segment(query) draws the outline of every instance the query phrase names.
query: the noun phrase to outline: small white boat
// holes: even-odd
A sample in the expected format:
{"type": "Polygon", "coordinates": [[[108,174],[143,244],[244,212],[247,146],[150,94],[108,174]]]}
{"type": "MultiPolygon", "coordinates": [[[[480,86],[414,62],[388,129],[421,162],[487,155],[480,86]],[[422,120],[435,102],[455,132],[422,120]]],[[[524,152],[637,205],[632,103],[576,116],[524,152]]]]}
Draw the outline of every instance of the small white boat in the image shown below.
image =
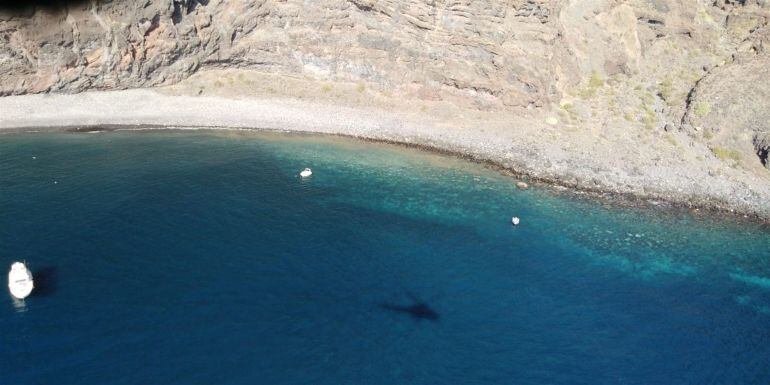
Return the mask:
{"type": "Polygon", "coordinates": [[[299,175],[303,178],[308,177],[312,175],[312,171],[310,168],[306,168],[300,172],[299,175]]]}
{"type": "Polygon", "coordinates": [[[514,226],[519,225],[520,221],[520,219],[521,218],[513,216],[511,221],[514,226]]]}
{"type": "Polygon", "coordinates": [[[31,273],[27,268],[23,262],[14,262],[11,267],[8,277],[8,284],[11,294],[18,299],[23,299],[30,295],[34,287],[33,277],[31,273]]]}

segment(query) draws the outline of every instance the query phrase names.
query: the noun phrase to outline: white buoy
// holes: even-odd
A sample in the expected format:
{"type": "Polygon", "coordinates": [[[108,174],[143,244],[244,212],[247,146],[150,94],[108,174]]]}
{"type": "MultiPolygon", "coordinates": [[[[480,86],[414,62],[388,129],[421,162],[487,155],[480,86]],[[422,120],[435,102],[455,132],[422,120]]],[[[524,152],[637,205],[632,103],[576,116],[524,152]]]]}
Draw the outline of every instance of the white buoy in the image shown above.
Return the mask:
{"type": "Polygon", "coordinates": [[[33,277],[31,273],[27,268],[23,262],[14,262],[11,266],[8,277],[8,285],[12,296],[18,299],[23,299],[30,295],[34,287],[33,277]]]}
{"type": "Polygon", "coordinates": [[[308,177],[312,175],[312,170],[309,168],[305,168],[305,169],[301,171],[299,175],[303,178],[304,178],[308,177]]]}
{"type": "Polygon", "coordinates": [[[515,216],[513,216],[511,221],[514,226],[519,225],[520,221],[520,218],[515,216]]]}

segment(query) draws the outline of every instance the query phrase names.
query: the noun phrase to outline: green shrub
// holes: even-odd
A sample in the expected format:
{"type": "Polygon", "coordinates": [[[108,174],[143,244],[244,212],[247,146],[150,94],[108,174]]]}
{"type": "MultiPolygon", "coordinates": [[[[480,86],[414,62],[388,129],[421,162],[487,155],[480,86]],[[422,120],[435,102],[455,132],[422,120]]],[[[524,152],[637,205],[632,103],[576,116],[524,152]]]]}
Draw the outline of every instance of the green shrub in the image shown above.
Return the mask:
{"type": "Polygon", "coordinates": [[[703,117],[709,114],[711,109],[710,105],[706,102],[700,101],[702,102],[699,102],[695,105],[693,110],[696,115],[700,117],[703,117]]]}
{"type": "Polygon", "coordinates": [[[731,160],[736,162],[740,162],[742,158],[741,153],[735,150],[728,149],[720,147],[714,147],[711,149],[715,156],[721,160],[731,160]]]}
{"type": "Polygon", "coordinates": [[[588,80],[586,87],[579,91],[579,96],[584,99],[591,98],[596,95],[598,89],[604,86],[605,82],[604,80],[598,72],[593,72],[591,76],[588,80]]]}
{"type": "Polygon", "coordinates": [[[658,88],[658,92],[663,99],[667,101],[671,100],[672,94],[672,89],[673,85],[671,79],[667,77],[659,84],[658,88]]]}
{"type": "Polygon", "coordinates": [[[596,88],[602,87],[605,84],[604,80],[598,72],[593,72],[590,78],[588,83],[589,87],[596,88]]]}
{"type": "Polygon", "coordinates": [[[644,102],[648,104],[652,104],[655,102],[655,98],[653,94],[648,91],[646,92],[645,92],[642,98],[643,98],[644,102]]]}
{"type": "Polygon", "coordinates": [[[641,113],[641,117],[640,122],[644,124],[645,127],[652,130],[657,122],[657,116],[654,110],[646,104],[640,105],[641,113]]]}

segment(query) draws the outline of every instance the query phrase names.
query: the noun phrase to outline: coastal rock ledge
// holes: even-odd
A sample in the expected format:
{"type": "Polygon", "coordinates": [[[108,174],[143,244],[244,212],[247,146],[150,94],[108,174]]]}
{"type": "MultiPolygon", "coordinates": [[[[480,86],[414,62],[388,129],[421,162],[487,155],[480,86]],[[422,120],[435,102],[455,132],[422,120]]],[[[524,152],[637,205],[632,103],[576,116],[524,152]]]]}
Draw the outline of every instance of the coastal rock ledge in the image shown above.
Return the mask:
{"type": "Polygon", "coordinates": [[[335,133],[428,146],[495,163],[532,178],[592,191],[630,193],[639,196],[726,209],[770,219],[770,139],[770,0],[515,0],[501,1],[333,0],[315,1],[228,0],[88,1],[33,2],[0,7],[0,130],[14,131],[59,125],[144,124],[268,128],[335,133]]]}

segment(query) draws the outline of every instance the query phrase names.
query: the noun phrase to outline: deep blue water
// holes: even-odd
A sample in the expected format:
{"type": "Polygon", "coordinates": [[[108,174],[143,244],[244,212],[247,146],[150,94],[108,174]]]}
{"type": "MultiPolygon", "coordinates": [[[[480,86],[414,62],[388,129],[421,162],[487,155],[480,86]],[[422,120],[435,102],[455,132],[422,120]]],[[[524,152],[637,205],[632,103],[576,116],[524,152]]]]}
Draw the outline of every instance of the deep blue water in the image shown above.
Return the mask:
{"type": "Polygon", "coordinates": [[[758,224],[714,221],[684,213],[614,207],[540,189],[517,190],[509,178],[480,166],[448,157],[387,146],[312,136],[226,132],[126,132],[91,134],[0,135],[0,266],[8,267],[13,260],[26,260],[36,276],[37,291],[21,305],[6,295],[0,303],[0,384],[755,384],[770,385],[770,230],[758,224]],[[423,320],[392,308],[421,303],[439,318],[423,320]],[[296,173],[307,165],[315,170],[311,179],[299,180],[296,173]],[[523,218],[520,227],[509,226],[512,214],[523,218]]]}

